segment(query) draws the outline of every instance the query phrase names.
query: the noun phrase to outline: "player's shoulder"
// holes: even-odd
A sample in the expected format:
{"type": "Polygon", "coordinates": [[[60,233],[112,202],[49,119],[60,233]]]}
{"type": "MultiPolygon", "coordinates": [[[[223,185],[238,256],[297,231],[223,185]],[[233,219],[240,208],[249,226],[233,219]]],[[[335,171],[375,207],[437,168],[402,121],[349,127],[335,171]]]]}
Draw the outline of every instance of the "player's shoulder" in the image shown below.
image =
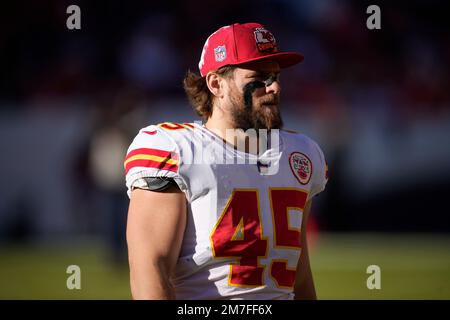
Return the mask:
{"type": "Polygon", "coordinates": [[[129,148],[128,152],[131,152],[132,150],[146,148],[151,148],[160,150],[171,151],[173,148],[173,142],[169,135],[168,135],[162,130],[158,124],[152,124],[147,126],[140,129],[134,138],[129,148]]]}
{"type": "Polygon", "coordinates": [[[193,123],[187,123],[167,122],[163,122],[156,125],[159,128],[168,132],[182,132],[188,130],[194,130],[197,124],[193,123]]]}
{"type": "Polygon", "coordinates": [[[189,135],[190,133],[195,127],[193,123],[162,122],[157,124],[152,124],[140,129],[133,142],[137,144],[150,144],[159,146],[164,149],[173,146],[176,142],[177,138],[179,139],[180,135],[183,136],[189,135]]]}
{"type": "Polygon", "coordinates": [[[310,137],[305,134],[290,130],[281,130],[282,139],[289,149],[293,151],[299,151],[309,155],[313,158],[315,158],[320,162],[324,163],[325,161],[324,153],[318,143],[310,137]]]}
{"type": "Polygon", "coordinates": [[[323,151],[317,142],[308,136],[304,134],[289,130],[283,130],[282,133],[283,137],[283,141],[286,141],[290,156],[290,162],[292,157],[297,158],[297,161],[303,161],[303,163],[311,162],[311,167],[317,168],[315,170],[311,170],[317,178],[315,178],[317,182],[315,188],[312,192],[313,196],[319,193],[324,189],[328,179],[328,166],[323,151]]]}
{"type": "MultiPolygon", "coordinates": [[[[181,190],[186,190],[185,184],[179,176],[179,169],[181,165],[180,148],[170,132],[177,127],[177,124],[167,123],[153,124],[149,125],[140,129],[129,146],[124,161],[124,167],[129,197],[134,186],[141,184],[143,178],[172,178],[177,183],[181,190]]],[[[148,185],[148,179],[143,182],[148,185]]]]}
{"type": "Polygon", "coordinates": [[[140,129],[132,141],[128,148],[124,162],[125,171],[127,175],[136,173],[145,168],[150,167],[155,168],[167,163],[169,165],[173,165],[174,169],[178,157],[177,146],[158,126],[152,124],[140,129]]]}
{"type": "Polygon", "coordinates": [[[185,149],[189,146],[189,142],[193,139],[193,131],[195,127],[193,123],[162,122],[163,123],[151,124],[142,128],[139,131],[128,148],[127,155],[133,154],[140,151],[147,152],[154,154],[161,154],[165,155],[168,153],[175,153],[180,154],[181,149],[185,149]]]}
{"type": "Polygon", "coordinates": [[[192,140],[198,131],[198,124],[194,123],[186,123],[168,122],[164,122],[156,125],[161,132],[170,138],[178,144],[183,144],[187,141],[192,140]]]}
{"type": "Polygon", "coordinates": [[[317,142],[305,134],[296,131],[283,129],[281,132],[284,141],[286,141],[295,145],[302,145],[306,147],[317,148],[321,149],[320,148],[317,142]]]}

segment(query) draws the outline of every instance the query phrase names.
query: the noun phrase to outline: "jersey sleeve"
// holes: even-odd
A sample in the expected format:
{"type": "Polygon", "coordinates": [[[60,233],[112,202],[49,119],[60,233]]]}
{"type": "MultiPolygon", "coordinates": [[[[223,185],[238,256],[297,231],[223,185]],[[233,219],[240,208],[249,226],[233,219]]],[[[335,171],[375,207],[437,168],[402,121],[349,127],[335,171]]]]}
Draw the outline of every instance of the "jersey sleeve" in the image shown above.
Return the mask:
{"type": "Polygon", "coordinates": [[[317,143],[313,142],[313,146],[315,150],[317,160],[315,164],[315,171],[313,174],[313,184],[311,190],[311,198],[322,192],[325,188],[328,181],[328,166],[323,152],[317,143]]]}
{"type": "Polygon", "coordinates": [[[132,189],[144,178],[153,178],[157,177],[168,178],[172,178],[183,192],[185,189],[185,185],[179,174],[180,159],[180,155],[178,147],[168,134],[155,125],[151,125],[140,130],[129,147],[124,162],[125,177],[128,197],[130,197],[132,189]]]}

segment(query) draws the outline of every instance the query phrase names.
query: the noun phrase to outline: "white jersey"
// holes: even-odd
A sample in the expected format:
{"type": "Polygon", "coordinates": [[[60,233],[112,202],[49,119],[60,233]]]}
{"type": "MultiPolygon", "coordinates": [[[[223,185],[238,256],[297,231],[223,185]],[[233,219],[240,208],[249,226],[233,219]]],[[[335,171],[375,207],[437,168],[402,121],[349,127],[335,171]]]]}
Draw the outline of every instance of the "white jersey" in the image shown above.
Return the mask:
{"type": "Polygon", "coordinates": [[[327,171],[323,153],[316,143],[304,135],[281,130],[277,136],[272,137],[270,147],[259,156],[239,151],[200,124],[193,123],[187,124],[163,123],[142,128],[129,148],[125,162],[126,180],[129,195],[135,183],[145,177],[172,177],[185,194],[188,203],[187,222],[181,251],[172,280],[178,299],[292,299],[296,268],[300,254],[300,231],[303,211],[308,200],[323,190],[327,181],[327,171]]]}

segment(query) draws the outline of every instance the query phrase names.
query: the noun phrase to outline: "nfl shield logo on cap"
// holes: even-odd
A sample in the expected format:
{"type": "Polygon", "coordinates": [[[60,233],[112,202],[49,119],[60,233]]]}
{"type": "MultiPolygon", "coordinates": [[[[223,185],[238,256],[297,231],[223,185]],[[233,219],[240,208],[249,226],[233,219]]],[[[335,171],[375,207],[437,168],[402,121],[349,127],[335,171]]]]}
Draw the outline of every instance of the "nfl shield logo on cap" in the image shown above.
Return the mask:
{"type": "Polygon", "coordinates": [[[220,46],[219,46],[214,49],[215,56],[215,60],[218,62],[221,62],[225,60],[226,58],[226,49],[224,45],[220,46]]]}

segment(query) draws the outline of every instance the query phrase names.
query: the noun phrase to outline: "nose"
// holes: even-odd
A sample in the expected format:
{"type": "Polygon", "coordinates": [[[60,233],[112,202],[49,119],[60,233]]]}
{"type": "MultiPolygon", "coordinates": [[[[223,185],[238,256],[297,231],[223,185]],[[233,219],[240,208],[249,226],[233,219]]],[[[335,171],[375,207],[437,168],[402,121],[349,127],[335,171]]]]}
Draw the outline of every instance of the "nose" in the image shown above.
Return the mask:
{"type": "Polygon", "coordinates": [[[271,84],[266,85],[266,93],[280,94],[279,93],[281,89],[281,88],[279,80],[275,80],[270,83],[271,84]]]}

